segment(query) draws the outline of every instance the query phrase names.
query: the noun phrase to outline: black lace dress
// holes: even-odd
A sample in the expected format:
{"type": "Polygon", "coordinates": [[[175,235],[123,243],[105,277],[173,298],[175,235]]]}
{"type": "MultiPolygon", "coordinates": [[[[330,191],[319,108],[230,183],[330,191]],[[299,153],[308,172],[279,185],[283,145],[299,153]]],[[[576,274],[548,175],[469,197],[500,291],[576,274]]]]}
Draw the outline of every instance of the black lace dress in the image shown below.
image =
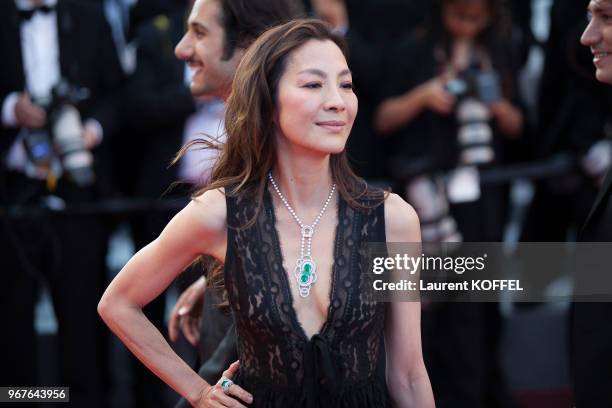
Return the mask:
{"type": "Polygon", "coordinates": [[[362,283],[359,249],[363,241],[385,242],[384,204],[372,209],[354,209],[343,200],[339,200],[332,275],[331,296],[327,319],[320,332],[309,339],[297,319],[287,275],[282,266],[282,258],[270,191],[265,191],[263,208],[252,227],[239,229],[255,214],[256,204],[253,199],[227,197],[228,245],[224,274],[229,303],[236,323],[240,369],[234,381],[254,395],[253,407],[281,407],[286,408],[313,407],[364,408],[389,406],[389,398],[384,375],[383,332],[387,305],[367,299],[360,287],[362,283]]]}

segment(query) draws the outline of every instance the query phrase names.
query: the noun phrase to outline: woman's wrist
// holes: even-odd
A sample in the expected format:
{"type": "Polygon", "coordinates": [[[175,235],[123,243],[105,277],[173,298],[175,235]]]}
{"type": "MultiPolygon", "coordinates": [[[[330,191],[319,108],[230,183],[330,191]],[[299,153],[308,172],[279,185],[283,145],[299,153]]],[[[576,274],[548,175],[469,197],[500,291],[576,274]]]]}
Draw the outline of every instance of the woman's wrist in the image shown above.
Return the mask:
{"type": "Polygon", "coordinates": [[[199,402],[204,401],[206,395],[212,387],[211,385],[203,381],[195,390],[194,390],[192,394],[186,397],[187,401],[193,406],[198,407],[199,402]]]}

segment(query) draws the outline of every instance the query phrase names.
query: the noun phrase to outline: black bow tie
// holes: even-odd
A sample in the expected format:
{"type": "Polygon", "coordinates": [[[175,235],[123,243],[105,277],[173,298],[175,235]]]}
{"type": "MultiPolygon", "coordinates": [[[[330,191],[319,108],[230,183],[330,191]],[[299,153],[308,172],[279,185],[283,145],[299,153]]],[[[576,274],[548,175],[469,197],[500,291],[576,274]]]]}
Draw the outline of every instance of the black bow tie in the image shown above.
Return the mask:
{"type": "Polygon", "coordinates": [[[18,13],[21,21],[25,21],[30,20],[33,15],[38,11],[46,14],[54,10],[54,6],[41,5],[43,6],[36,7],[32,9],[24,10],[18,10],[18,13]]]}

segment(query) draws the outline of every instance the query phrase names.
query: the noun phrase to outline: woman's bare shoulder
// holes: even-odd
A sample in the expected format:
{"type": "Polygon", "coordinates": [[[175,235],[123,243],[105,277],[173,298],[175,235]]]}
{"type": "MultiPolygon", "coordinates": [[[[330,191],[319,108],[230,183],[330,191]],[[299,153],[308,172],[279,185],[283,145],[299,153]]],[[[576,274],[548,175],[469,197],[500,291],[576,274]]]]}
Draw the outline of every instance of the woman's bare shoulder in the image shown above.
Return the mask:
{"type": "Polygon", "coordinates": [[[226,208],[226,199],[224,189],[218,189],[208,190],[201,194],[194,197],[188,206],[192,215],[197,218],[198,222],[209,229],[218,230],[225,229],[227,213],[226,208]]]}
{"type": "Polygon", "coordinates": [[[223,189],[216,189],[214,190],[209,190],[193,198],[188,205],[175,216],[171,223],[176,225],[176,228],[170,228],[169,231],[178,231],[192,242],[198,253],[212,255],[216,257],[222,255],[225,244],[227,228],[226,225],[226,203],[223,189]]]}
{"type": "Polygon", "coordinates": [[[391,192],[385,201],[385,225],[387,240],[389,242],[420,242],[420,222],[417,214],[413,207],[398,195],[391,192]]]}

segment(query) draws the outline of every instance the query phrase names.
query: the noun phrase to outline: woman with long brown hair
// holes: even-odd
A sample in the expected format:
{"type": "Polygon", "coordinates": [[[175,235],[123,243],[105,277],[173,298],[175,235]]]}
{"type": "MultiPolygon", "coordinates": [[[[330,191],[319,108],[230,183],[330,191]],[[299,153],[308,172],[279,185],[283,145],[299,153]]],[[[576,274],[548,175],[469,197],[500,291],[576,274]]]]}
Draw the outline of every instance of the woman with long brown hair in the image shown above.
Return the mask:
{"type": "Polygon", "coordinates": [[[376,303],[362,292],[363,274],[359,250],[364,242],[420,242],[419,221],[413,209],[396,195],[371,189],[350,170],[344,150],[357,110],[357,99],[353,91],[343,41],[318,20],[296,20],[267,31],[249,48],[238,67],[226,113],[227,141],[214,168],[211,181],[167,226],[160,237],[135,255],[113,281],[100,302],[99,312],[110,327],[143,363],[197,407],[241,407],[245,404],[260,407],[382,407],[392,405],[403,407],[432,407],[434,402],[420,347],[420,303],[376,303]],[[223,280],[237,329],[240,363],[233,364],[216,386],[206,383],[174,353],[163,337],[142,314],[141,308],[161,293],[186,266],[201,255],[211,255],[224,265],[217,276],[223,280]],[[386,377],[381,371],[383,337],[387,352],[386,377]]]}

